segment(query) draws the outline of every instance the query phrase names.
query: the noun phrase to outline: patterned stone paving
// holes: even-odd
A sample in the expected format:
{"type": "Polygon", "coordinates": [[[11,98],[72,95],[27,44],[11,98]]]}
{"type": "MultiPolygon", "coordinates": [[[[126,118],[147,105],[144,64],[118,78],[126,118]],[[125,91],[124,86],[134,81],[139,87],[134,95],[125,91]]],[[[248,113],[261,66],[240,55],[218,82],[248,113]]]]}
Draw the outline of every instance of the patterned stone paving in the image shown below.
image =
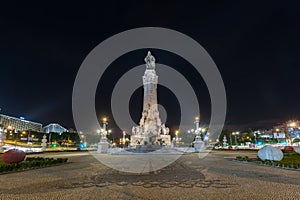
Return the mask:
{"type": "MultiPolygon", "coordinates": [[[[213,152],[208,156],[201,160],[197,154],[184,155],[174,163],[165,168],[151,173],[137,174],[123,173],[109,168],[100,163],[87,153],[42,154],[43,156],[68,157],[70,161],[70,164],[23,172],[0,175],[0,199],[88,199],[143,199],[147,200],[154,199],[263,199],[300,199],[300,172],[247,164],[230,161],[232,160],[227,158],[236,156],[237,152],[213,152]]],[[[255,153],[242,152],[237,153],[256,157],[255,153]]]]}
{"type": "Polygon", "coordinates": [[[211,187],[216,188],[223,188],[234,187],[236,184],[217,179],[206,180],[204,175],[200,172],[186,165],[175,163],[165,168],[151,173],[139,174],[133,174],[121,172],[111,169],[106,170],[104,174],[100,174],[89,177],[88,181],[80,182],[75,182],[69,185],[61,186],[57,187],[66,189],[75,188],[83,187],[81,188],[94,187],[104,187],[112,185],[125,186],[129,185],[142,187],[147,188],[157,187],[160,188],[170,188],[174,187],[187,188],[197,187],[202,188],[207,188],[211,187]]]}

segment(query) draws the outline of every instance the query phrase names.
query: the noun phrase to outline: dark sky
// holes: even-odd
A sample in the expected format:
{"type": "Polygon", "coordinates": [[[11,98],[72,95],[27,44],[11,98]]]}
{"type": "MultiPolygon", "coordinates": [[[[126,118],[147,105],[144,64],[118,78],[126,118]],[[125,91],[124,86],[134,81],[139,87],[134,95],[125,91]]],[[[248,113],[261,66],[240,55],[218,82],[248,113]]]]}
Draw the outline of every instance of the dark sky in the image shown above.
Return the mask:
{"type": "MultiPolygon", "coordinates": [[[[228,109],[226,121],[226,126],[243,128],[248,127],[263,127],[268,128],[275,122],[293,118],[300,118],[300,81],[299,77],[300,69],[299,55],[300,51],[299,3],[292,1],[251,1],[223,3],[211,1],[194,4],[190,3],[163,2],[145,1],[108,1],[111,3],[87,4],[76,3],[62,4],[41,4],[17,3],[0,6],[0,67],[1,71],[0,98],[0,112],[15,116],[24,116],[28,119],[46,124],[50,122],[58,122],[67,127],[73,127],[72,110],[72,89],[76,74],[83,60],[92,49],[104,40],[113,35],[126,30],[139,27],[152,26],[164,27],[179,31],[191,37],[200,43],[209,53],[219,68],[225,84],[228,101],[228,109]]],[[[204,121],[209,122],[210,112],[210,102],[207,90],[200,77],[192,75],[192,69],[182,72],[191,83],[198,94],[201,111],[201,116],[204,121]]],[[[147,50],[130,53],[117,60],[106,74],[109,78],[119,64],[124,66],[124,73],[136,64],[142,64],[147,50]]],[[[118,80],[116,75],[104,92],[104,97],[98,92],[96,97],[98,116],[105,115],[109,116],[109,99],[113,83],[118,80]]],[[[177,67],[186,63],[175,56],[167,53],[153,50],[162,63],[177,67]]],[[[141,102],[141,90],[136,92],[133,102],[141,102]]],[[[169,119],[167,124],[171,127],[176,126],[176,119],[169,119]]],[[[133,118],[139,119],[137,111],[131,106],[133,118]]],[[[165,92],[169,94],[166,88],[160,88],[159,93],[165,92]]],[[[164,104],[167,100],[160,97],[160,101],[164,104]]],[[[172,103],[176,106],[176,101],[172,103]]]]}

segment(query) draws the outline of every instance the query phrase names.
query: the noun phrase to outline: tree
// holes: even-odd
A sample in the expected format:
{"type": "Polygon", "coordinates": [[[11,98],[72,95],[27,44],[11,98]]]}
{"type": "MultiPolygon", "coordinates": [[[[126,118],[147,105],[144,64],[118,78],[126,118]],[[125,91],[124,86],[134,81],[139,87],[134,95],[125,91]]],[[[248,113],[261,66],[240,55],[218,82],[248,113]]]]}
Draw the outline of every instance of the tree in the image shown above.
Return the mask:
{"type": "Polygon", "coordinates": [[[60,141],[60,137],[59,133],[54,132],[50,132],[47,136],[48,136],[47,139],[47,140],[50,144],[51,141],[51,143],[58,142],[60,141]]]}
{"type": "Polygon", "coordinates": [[[77,144],[81,143],[80,142],[80,138],[78,133],[63,132],[60,136],[60,139],[61,143],[66,143],[70,145],[77,144]]]}

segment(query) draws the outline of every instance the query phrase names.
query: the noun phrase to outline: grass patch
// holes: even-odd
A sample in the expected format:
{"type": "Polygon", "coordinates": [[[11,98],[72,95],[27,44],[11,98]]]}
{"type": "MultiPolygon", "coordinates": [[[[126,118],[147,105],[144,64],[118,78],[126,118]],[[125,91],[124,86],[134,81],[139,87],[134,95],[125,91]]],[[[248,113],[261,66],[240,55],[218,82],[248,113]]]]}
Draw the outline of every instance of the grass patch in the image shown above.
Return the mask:
{"type": "Polygon", "coordinates": [[[294,152],[290,152],[288,153],[284,153],[284,156],[282,160],[280,161],[272,161],[268,160],[262,161],[259,157],[255,158],[249,158],[246,156],[237,156],[235,160],[249,162],[254,162],[254,163],[267,165],[279,167],[286,168],[300,169],[300,154],[298,154],[294,152]]]}
{"type": "Polygon", "coordinates": [[[34,157],[28,157],[23,161],[19,163],[15,164],[8,164],[3,162],[1,158],[0,161],[0,173],[16,171],[21,171],[30,169],[34,169],[43,167],[47,167],[50,166],[67,162],[68,159],[66,158],[58,158],[56,159],[52,158],[34,157]]]}

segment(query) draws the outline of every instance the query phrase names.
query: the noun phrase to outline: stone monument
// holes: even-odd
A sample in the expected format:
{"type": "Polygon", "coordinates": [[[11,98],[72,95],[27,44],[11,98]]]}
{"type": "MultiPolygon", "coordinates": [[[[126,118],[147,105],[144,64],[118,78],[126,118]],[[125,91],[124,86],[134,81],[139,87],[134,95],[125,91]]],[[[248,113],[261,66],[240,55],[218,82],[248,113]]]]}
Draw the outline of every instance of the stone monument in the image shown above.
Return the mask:
{"type": "Polygon", "coordinates": [[[41,146],[42,146],[42,150],[45,151],[46,150],[47,142],[46,144],[47,141],[46,136],[44,133],[43,138],[41,141],[42,141],[41,146]]]}
{"type": "Polygon", "coordinates": [[[103,120],[103,126],[101,130],[100,131],[100,140],[98,144],[97,153],[107,153],[109,146],[109,144],[107,140],[107,132],[106,128],[107,122],[106,124],[106,120],[107,119],[103,120]]]}
{"type": "Polygon", "coordinates": [[[152,56],[150,50],[145,59],[146,65],[146,69],[143,78],[144,95],[143,104],[143,109],[142,116],[139,123],[139,126],[135,126],[132,128],[131,139],[130,143],[131,147],[140,148],[141,145],[154,145],[167,146],[171,146],[171,138],[169,134],[169,128],[164,125],[161,121],[159,114],[157,100],[157,91],[158,77],[155,70],[155,58],[152,56]]]}
{"type": "Polygon", "coordinates": [[[226,148],[227,144],[227,140],[225,135],[224,134],[223,141],[223,148],[226,148]]]}
{"type": "Polygon", "coordinates": [[[195,120],[195,135],[194,148],[196,152],[203,152],[205,149],[205,144],[202,140],[202,134],[201,130],[202,131],[199,125],[200,123],[200,121],[199,117],[196,117],[195,120]]]}
{"type": "Polygon", "coordinates": [[[201,152],[205,150],[205,144],[202,140],[200,135],[199,137],[198,135],[195,137],[194,148],[196,152],[201,152]]]}

